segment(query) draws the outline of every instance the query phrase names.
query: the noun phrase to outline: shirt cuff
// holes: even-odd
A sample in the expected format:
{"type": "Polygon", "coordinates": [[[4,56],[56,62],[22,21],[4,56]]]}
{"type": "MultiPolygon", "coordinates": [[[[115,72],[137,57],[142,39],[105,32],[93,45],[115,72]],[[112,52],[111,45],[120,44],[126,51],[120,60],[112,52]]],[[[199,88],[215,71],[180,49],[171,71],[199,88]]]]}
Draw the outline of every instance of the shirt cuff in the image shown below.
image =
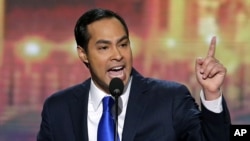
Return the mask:
{"type": "Polygon", "coordinates": [[[202,89],[200,93],[201,101],[206,108],[212,112],[217,113],[221,113],[223,111],[222,104],[222,93],[220,97],[214,100],[209,100],[211,101],[205,100],[204,91],[203,93],[202,89]]]}

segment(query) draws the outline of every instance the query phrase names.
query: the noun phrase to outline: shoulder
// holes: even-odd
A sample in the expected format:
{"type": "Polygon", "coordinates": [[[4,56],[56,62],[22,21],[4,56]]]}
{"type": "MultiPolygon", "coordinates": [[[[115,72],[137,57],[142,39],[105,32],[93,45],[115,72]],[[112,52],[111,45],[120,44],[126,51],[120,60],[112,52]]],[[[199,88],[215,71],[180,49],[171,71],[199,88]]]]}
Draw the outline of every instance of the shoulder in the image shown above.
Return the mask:
{"type": "Polygon", "coordinates": [[[153,78],[145,78],[146,85],[147,85],[153,89],[157,89],[169,91],[175,92],[173,91],[186,91],[188,90],[186,86],[186,85],[183,84],[179,82],[174,81],[164,80],[153,78]]]}
{"type": "Polygon", "coordinates": [[[165,80],[157,78],[147,77],[142,76],[141,74],[134,69],[132,71],[133,81],[135,85],[142,85],[142,87],[153,88],[160,88],[172,90],[182,88],[186,88],[186,86],[184,84],[174,81],[165,80]]]}
{"type": "Polygon", "coordinates": [[[48,97],[46,98],[45,103],[46,104],[59,104],[59,103],[63,104],[69,101],[76,99],[82,98],[84,94],[85,95],[88,94],[90,82],[88,82],[88,80],[84,82],[79,84],[74,85],[64,89],[58,91],[52,94],[48,97]]]}
{"type": "Polygon", "coordinates": [[[71,86],[67,88],[60,90],[52,94],[46,99],[56,99],[65,98],[71,96],[72,93],[74,93],[80,89],[81,89],[82,85],[83,84],[77,84],[72,86],[71,86]]]}
{"type": "Polygon", "coordinates": [[[133,78],[132,85],[133,83],[133,88],[138,89],[142,89],[142,91],[146,91],[155,93],[166,94],[177,94],[182,93],[186,94],[188,93],[189,95],[189,91],[187,87],[183,84],[179,82],[166,80],[160,79],[159,78],[145,77],[143,76],[135,70],[133,70],[132,74],[133,78]]]}

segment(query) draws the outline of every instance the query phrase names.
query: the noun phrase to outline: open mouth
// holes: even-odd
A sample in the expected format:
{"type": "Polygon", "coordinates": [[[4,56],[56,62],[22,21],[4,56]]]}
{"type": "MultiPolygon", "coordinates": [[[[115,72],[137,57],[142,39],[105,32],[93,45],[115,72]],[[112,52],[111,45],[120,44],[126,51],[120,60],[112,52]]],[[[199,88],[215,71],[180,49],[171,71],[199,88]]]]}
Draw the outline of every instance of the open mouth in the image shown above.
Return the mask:
{"type": "Polygon", "coordinates": [[[126,67],[122,66],[116,66],[118,67],[114,67],[108,70],[108,73],[111,78],[118,77],[120,78],[124,76],[124,68],[126,67]]]}

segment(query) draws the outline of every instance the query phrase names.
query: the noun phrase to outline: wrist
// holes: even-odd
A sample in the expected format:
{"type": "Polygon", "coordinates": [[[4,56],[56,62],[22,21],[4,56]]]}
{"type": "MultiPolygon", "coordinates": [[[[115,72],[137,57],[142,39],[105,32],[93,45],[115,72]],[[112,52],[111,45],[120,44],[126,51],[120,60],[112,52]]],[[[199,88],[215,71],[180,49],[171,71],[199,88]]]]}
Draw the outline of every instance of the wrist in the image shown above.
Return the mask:
{"type": "Polygon", "coordinates": [[[203,89],[205,100],[209,100],[207,101],[218,99],[222,94],[220,89],[219,89],[216,91],[210,91],[203,89]]]}

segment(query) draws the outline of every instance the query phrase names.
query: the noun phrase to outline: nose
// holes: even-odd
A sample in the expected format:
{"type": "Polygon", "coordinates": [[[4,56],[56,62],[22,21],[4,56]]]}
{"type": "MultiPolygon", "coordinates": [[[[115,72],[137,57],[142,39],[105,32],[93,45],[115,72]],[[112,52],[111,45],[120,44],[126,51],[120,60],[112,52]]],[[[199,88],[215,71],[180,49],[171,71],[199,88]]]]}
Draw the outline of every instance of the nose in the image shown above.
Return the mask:
{"type": "Polygon", "coordinates": [[[122,60],[123,56],[122,55],[121,50],[118,49],[120,48],[114,47],[113,49],[112,56],[112,60],[117,60],[118,61],[122,60]]]}

